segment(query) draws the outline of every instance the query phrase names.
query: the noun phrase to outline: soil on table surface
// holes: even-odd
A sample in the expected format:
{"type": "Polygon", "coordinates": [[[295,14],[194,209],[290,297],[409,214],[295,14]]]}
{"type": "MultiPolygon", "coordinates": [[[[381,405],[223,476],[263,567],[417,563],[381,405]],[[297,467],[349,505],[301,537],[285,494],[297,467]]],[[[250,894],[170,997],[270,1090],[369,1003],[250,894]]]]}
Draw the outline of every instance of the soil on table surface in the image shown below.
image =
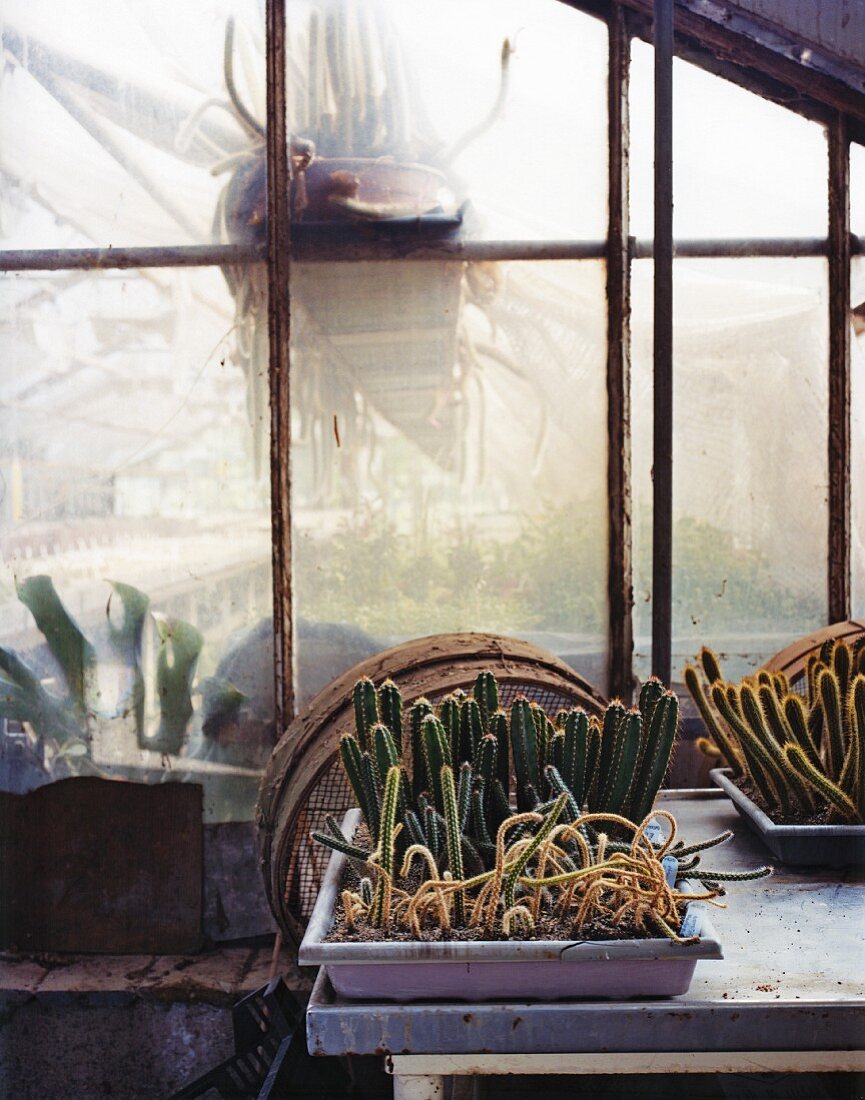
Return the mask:
{"type": "Polygon", "coordinates": [[[825,806],[813,814],[798,809],[784,817],[778,808],[769,806],[759,789],[750,779],[740,778],[731,781],[767,815],[775,825],[836,825],[845,823],[832,815],[832,811],[825,806]]]}
{"type": "Polygon", "coordinates": [[[637,928],[629,917],[614,927],[601,919],[585,923],[578,931],[572,927],[566,927],[551,916],[540,918],[532,930],[519,935],[505,936],[499,931],[489,934],[482,928],[453,928],[445,930],[435,927],[423,928],[419,937],[406,927],[382,929],[360,924],[349,930],[341,903],[337,903],[333,926],[323,942],[426,942],[496,942],[533,941],[597,941],[635,939],[664,939],[660,932],[637,928]]]}

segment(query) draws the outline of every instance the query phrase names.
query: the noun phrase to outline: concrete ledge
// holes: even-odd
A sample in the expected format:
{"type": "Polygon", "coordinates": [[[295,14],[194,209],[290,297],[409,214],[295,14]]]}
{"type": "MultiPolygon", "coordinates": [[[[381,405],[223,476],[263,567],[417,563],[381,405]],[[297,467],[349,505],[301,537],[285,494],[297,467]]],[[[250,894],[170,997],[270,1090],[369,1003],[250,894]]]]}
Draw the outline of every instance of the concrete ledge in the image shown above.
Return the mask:
{"type": "MultiPolygon", "coordinates": [[[[137,999],[167,1003],[180,1002],[229,1007],[243,996],[266,983],[270,976],[272,960],[272,945],[259,946],[222,946],[210,951],[190,956],[37,954],[28,956],[11,953],[0,953],[0,1001],[21,1001],[30,997],[46,1002],[115,1003],[137,999]]],[[[311,980],[297,968],[292,952],[282,949],[276,970],[292,990],[306,994],[311,988],[311,980]]]]}
{"type": "MultiPolygon", "coordinates": [[[[234,1053],[231,1008],[238,1000],[269,981],[273,946],[231,946],[191,956],[34,955],[0,954],[0,1095],[22,1100],[66,1100],[101,1100],[105,1097],[161,1100],[234,1053]]],[[[277,970],[293,991],[305,998],[312,984],[298,969],[288,951],[281,952],[277,970]]]]}

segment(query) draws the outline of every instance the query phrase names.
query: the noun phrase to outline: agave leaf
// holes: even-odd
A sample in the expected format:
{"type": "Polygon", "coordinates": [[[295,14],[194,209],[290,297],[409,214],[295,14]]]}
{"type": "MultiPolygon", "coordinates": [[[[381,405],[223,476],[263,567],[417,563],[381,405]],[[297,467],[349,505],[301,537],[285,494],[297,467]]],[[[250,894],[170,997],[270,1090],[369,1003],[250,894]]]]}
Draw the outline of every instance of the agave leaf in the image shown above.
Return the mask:
{"type": "Polygon", "coordinates": [[[24,662],[12,651],[0,647],[0,670],[6,675],[0,678],[0,717],[29,722],[38,736],[52,738],[60,742],[72,737],[79,737],[82,731],[69,707],[48,693],[39,680],[24,662]]]}
{"type": "Polygon", "coordinates": [[[71,740],[65,744],[59,752],[58,755],[69,758],[80,758],[89,755],[89,749],[86,742],[79,738],[71,740]]]}
{"type": "Polygon", "coordinates": [[[109,598],[106,610],[109,632],[115,650],[130,668],[130,690],[121,703],[125,712],[134,714],[137,737],[140,744],[144,736],[145,684],[141,663],[142,640],[145,621],[150,602],[149,597],[137,588],[122,582],[109,581],[113,591],[109,598]],[[121,601],[123,614],[119,625],[113,622],[110,614],[112,597],[116,594],[121,601]]]}
{"type": "Polygon", "coordinates": [[[203,643],[203,636],[193,625],[180,620],[172,620],[154,611],[153,616],[160,638],[160,647],[157,659],[156,686],[160,709],[160,721],[156,736],[148,745],[163,752],[178,752],[183,743],[187,726],[193,712],[191,695],[196,666],[203,643]]]}
{"type": "Polygon", "coordinates": [[[203,723],[202,729],[205,736],[212,737],[216,735],[223,724],[237,719],[241,705],[249,697],[228,680],[218,677],[209,677],[201,682],[200,689],[202,696],[203,723]]]}
{"type": "Polygon", "coordinates": [[[131,650],[137,655],[140,654],[144,624],[150,603],[150,599],[143,591],[122,582],[108,581],[113,590],[106,608],[106,615],[112,640],[118,648],[122,649],[124,654],[131,650]],[[115,624],[110,616],[110,604],[115,593],[121,601],[123,614],[120,624],[115,624]]]}
{"type": "Polygon", "coordinates": [[[29,609],[51,652],[60,666],[74,705],[82,716],[87,711],[87,697],[93,677],[96,661],[95,650],[61,601],[49,575],[36,575],[25,580],[17,585],[18,599],[29,609]]]}

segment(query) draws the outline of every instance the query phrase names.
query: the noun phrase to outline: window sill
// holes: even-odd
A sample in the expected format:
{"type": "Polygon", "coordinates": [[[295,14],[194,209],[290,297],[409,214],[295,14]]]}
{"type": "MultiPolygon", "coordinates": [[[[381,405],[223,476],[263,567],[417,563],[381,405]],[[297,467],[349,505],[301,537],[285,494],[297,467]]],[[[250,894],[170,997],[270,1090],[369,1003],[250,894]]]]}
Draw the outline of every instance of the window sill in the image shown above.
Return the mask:
{"type": "MultiPolygon", "coordinates": [[[[271,973],[272,945],[261,946],[225,946],[195,955],[105,955],[0,953],[0,1000],[19,1004],[32,998],[53,1004],[122,1005],[137,1000],[161,1003],[194,1003],[226,1008],[267,982],[271,973]]],[[[282,949],[277,970],[291,990],[304,994],[311,989],[311,981],[297,966],[288,949],[282,949]]]]}

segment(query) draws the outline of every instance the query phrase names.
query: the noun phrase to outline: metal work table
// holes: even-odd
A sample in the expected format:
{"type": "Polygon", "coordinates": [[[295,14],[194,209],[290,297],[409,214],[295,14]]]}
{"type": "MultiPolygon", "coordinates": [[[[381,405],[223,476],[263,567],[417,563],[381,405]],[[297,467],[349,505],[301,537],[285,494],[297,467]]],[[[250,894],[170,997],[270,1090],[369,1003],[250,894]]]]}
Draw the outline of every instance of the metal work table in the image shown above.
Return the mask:
{"type": "MultiPolygon", "coordinates": [[[[613,1073],[859,1071],[865,1069],[865,878],[863,869],[777,869],[771,879],[729,884],[727,909],[711,911],[726,958],[699,961],[688,993],[676,998],[632,1001],[508,1002],[474,1004],[450,1002],[400,1004],[344,1001],[335,996],[324,969],[318,974],[307,1012],[308,1048],[313,1055],[380,1054],[395,1079],[395,1100],[430,1100],[441,1095],[444,1075],[516,1073],[613,1073]]],[[[682,834],[690,843],[733,828],[734,840],[704,856],[704,864],[718,869],[748,869],[771,861],[722,792],[666,792],[660,804],[675,814],[682,834]]]]}

